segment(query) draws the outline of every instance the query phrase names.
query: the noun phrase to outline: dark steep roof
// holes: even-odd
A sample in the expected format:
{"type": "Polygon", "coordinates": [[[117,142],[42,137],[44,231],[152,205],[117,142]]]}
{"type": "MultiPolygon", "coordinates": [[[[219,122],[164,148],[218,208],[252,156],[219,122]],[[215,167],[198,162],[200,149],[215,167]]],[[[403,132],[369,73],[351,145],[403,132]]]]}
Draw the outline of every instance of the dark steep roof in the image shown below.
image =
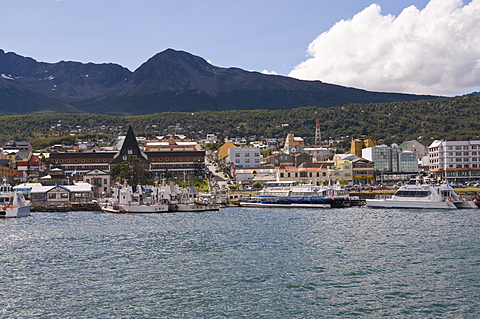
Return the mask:
{"type": "Polygon", "coordinates": [[[120,163],[128,156],[134,156],[138,157],[141,161],[145,163],[149,163],[146,155],[140,150],[131,125],[130,125],[126,136],[121,149],[114,157],[110,164],[116,164],[120,163]]]}

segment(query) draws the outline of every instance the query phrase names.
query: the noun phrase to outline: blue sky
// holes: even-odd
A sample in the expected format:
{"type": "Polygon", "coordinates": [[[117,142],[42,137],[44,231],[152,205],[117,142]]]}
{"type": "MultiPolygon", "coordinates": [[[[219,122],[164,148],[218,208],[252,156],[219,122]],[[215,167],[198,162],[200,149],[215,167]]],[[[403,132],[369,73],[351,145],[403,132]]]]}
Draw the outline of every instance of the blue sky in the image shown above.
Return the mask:
{"type": "Polygon", "coordinates": [[[303,1],[245,0],[240,1],[220,0],[178,0],[174,1],[152,0],[0,0],[2,15],[0,19],[0,48],[7,52],[12,52],[46,62],[71,61],[120,64],[133,71],[155,54],[169,48],[186,51],[204,58],[216,66],[232,67],[322,81],[372,90],[451,95],[468,92],[480,87],[480,28],[472,17],[480,11],[480,0],[465,1],[455,0],[416,0],[412,1],[384,0],[373,1],[359,0],[307,0],[303,1]],[[438,53],[438,47],[417,48],[430,34],[415,39],[420,30],[428,30],[434,25],[433,32],[438,35],[438,16],[446,17],[446,24],[450,25],[449,16],[456,17],[456,29],[448,31],[440,41],[442,47],[464,43],[467,39],[477,46],[465,47],[466,52],[438,53]],[[450,65],[436,74],[437,82],[428,75],[417,73],[422,70],[431,73],[447,63],[445,59],[454,60],[455,56],[466,59],[461,71],[456,73],[451,71],[457,65],[450,65]],[[409,59],[408,63],[396,59],[405,52],[409,59]],[[468,21],[469,17],[473,20],[470,25],[457,27],[461,22],[468,21]],[[404,42],[394,39],[399,35],[410,40],[404,42]],[[473,30],[470,35],[462,33],[468,28],[473,30]],[[456,77],[452,82],[438,79],[456,77]],[[402,14],[408,6],[410,14],[402,14]],[[410,29],[408,34],[400,30],[410,29]],[[425,10],[428,4],[432,9],[425,10]],[[470,77],[461,79],[466,74],[470,77]],[[418,82],[411,77],[419,78],[418,82]],[[385,77],[377,76],[384,73],[385,77]]]}

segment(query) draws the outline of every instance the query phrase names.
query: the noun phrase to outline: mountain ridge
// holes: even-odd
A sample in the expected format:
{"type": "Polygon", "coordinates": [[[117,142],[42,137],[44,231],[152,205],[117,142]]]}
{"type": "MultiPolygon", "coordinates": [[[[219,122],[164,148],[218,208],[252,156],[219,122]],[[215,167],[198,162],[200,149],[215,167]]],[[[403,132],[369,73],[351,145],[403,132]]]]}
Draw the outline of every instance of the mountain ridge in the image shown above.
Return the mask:
{"type": "Polygon", "coordinates": [[[141,65],[133,72],[120,65],[112,63],[95,64],[70,61],[62,61],[55,63],[38,62],[32,58],[21,56],[11,52],[6,53],[0,49],[0,114],[23,114],[43,112],[55,112],[62,104],[67,112],[119,115],[131,115],[148,114],[169,111],[213,111],[237,109],[287,109],[305,106],[331,107],[351,103],[371,103],[426,99],[437,98],[433,96],[396,93],[374,92],[315,81],[306,81],[278,75],[268,75],[233,67],[227,68],[214,66],[201,57],[193,55],[187,52],[170,49],[157,53],[141,65]],[[8,90],[16,90],[15,99],[9,98],[8,90]],[[24,103],[29,104],[28,108],[23,107],[24,103]]]}

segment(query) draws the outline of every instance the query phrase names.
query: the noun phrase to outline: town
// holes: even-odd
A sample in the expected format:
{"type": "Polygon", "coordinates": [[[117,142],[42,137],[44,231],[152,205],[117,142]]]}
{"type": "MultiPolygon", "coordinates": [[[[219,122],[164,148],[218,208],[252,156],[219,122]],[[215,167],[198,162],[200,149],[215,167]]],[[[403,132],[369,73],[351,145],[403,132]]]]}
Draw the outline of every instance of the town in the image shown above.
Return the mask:
{"type": "Polygon", "coordinates": [[[322,141],[319,122],[317,117],[314,145],[306,145],[303,138],[290,133],[285,138],[270,138],[259,141],[251,141],[248,137],[220,140],[216,134],[207,134],[203,140],[195,140],[185,135],[177,133],[156,136],[152,139],[136,136],[131,125],[125,135],[119,135],[114,144],[101,148],[93,140],[81,140],[72,145],[52,145],[48,151],[38,152],[34,150],[31,143],[26,141],[8,141],[3,144],[0,162],[3,179],[25,193],[33,203],[89,202],[107,198],[112,195],[112,186],[122,182],[112,177],[111,170],[117,164],[126,160],[128,156],[135,156],[143,162],[151,183],[157,184],[171,182],[184,185],[194,185],[202,190],[217,193],[238,190],[258,190],[268,181],[294,181],[300,184],[324,185],[341,184],[347,190],[391,189],[406,181],[414,175],[422,174],[427,180],[450,183],[453,187],[479,186],[480,174],[480,141],[450,141],[436,140],[426,146],[416,140],[406,141],[400,144],[380,145],[367,134],[351,138],[349,151],[341,153],[327,141],[322,141]]]}

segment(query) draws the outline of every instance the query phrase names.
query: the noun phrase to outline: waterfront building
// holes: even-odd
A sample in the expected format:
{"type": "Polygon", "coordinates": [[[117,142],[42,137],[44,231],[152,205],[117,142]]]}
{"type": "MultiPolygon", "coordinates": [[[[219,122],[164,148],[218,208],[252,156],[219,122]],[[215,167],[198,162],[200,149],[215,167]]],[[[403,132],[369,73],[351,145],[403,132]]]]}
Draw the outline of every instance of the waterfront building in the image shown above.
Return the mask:
{"type": "Polygon", "coordinates": [[[205,151],[161,151],[145,152],[140,149],[134,135],[133,129],[130,127],[125,137],[120,150],[116,152],[109,152],[95,151],[75,153],[63,153],[55,152],[50,154],[50,161],[53,167],[62,168],[66,174],[74,174],[76,179],[83,178],[84,175],[94,170],[100,170],[108,173],[113,166],[125,160],[130,156],[135,156],[140,159],[146,169],[152,173],[157,179],[172,178],[182,179],[186,176],[197,177],[202,176],[205,171],[205,151]]]}
{"type": "Polygon", "coordinates": [[[480,180],[480,140],[462,141],[450,141],[436,140],[428,147],[429,159],[429,170],[435,179],[440,180],[447,180],[451,182],[459,182],[463,183],[467,181],[480,180]]]}

